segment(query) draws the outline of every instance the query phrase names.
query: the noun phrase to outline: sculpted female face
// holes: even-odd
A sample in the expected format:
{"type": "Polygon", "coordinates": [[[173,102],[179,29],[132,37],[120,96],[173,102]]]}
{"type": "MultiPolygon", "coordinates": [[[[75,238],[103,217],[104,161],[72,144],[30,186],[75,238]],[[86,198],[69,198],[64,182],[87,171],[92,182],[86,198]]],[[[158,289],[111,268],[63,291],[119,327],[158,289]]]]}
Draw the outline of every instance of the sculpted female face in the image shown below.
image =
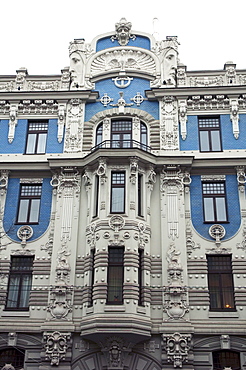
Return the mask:
{"type": "Polygon", "coordinates": [[[164,79],[163,83],[169,85],[175,85],[176,81],[177,60],[177,54],[175,50],[173,49],[169,49],[165,55],[164,60],[164,74],[163,72],[164,79]]]}
{"type": "Polygon", "coordinates": [[[83,62],[81,57],[79,53],[77,52],[73,52],[70,57],[70,69],[69,69],[71,74],[72,84],[74,85],[78,84],[80,86],[84,85],[83,84],[83,62]]]}

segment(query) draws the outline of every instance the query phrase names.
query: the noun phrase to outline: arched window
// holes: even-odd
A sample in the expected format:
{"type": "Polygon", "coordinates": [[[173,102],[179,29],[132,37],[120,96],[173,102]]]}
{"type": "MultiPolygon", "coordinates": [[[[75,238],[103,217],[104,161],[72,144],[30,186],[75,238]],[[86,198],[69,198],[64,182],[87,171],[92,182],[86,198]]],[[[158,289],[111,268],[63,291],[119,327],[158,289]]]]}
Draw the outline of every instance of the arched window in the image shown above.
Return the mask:
{"type": "Polygon", "coordinates": [[[233,370],[239,370],[241,369],[240,362],[240,353],[234,351],[230,351],[222,350],[224,351],[219,351],[213,352],[213,370],[222,370],[225,368],[230,368],[233,370]]]}
{"type": "Polygon", "coordinates": [[[16,369],[14,370],[19,370],[23,368],[24,368],[24,362],[25,352],[22,350],[11,347],[0,351],[0,370],[6,364],[12,364],[12,366],[16,369]]]}
{"type": "Polygon", "coordinates": [[[97,128],[96,133],[96,145],[98,145],[102,143],[103,133],[103,123],[100,123],[97,128]]]}
{"type": "Polygon", "coordinates": [[[147,129],[146,125],[142,122],[140,124],[140,140],[141,144],[148,146],[146,145],[148,145],[147,134],[147,129]]]}

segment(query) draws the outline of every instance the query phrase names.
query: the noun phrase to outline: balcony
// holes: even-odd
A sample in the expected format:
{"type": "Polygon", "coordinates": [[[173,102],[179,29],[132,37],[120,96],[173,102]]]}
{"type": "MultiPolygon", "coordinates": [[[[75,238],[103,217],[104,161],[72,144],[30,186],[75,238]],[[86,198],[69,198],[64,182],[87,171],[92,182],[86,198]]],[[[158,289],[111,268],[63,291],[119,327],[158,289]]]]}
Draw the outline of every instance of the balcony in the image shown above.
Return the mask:
{"type": "Polygon", "coordinates": [[[93,152],[99,149],[137,149],[135,148],[140,149],[147,152],[151,152],[152,148],[149,146],[145,144],[139,142],[135,140],[130,140],[107,140],[103,141],[95,146],[91,149],[91,152],[93,152]]]}

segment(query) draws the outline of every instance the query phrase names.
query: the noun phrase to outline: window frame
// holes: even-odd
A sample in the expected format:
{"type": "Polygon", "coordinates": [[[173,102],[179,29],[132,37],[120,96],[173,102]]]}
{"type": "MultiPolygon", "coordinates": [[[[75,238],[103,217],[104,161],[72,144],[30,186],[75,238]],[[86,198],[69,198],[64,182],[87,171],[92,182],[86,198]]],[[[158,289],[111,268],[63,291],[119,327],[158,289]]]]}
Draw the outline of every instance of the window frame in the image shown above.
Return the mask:
{"type": "Polygon", "coordinates": [[[41,203],[42,189],[42,183],[21,183],[20,185],[20,189],[18,206],[16,220],[15,224],[24,225],[28,224],[29,225],[39,224],[40,214],[41,203]],[[38,214],[37,221],[31,221],[30,219],[33,209],[33,200],[39,200],[38,209],[38,214]],[[22,194],[22,189],[23,191],[24,187],[30,188],[31,190],[31,187],[40,187],[40,190],[39,194],[33,195],[29,194],[29,195],[22,194]],[[25,221],[20,221],[20,216],[22,207],[23,208],[25,208],[24,203],[25,199],[26,200],[28,201],[27,210],[26,214],[25,221]]]}
{"type": "Polygon", "coordinates": [[[29,311],[29,302],[32,283],[33,268],[34,256],[22,256],[24,257],[16,256],[12,256],[11,261],[9,276],[8,283],[8,291],[6,300],[5,311],[29,311]],[[16,291],[16,300],[14,305],[10,303],[11,297],[16,291]],[[28,289],[25,290],[25,278],[29,277],[27,286],[28,289]],[[21,299],[28,303],[27,305],[21,305],[21,299]],[[26,291],[27,298],[25,299],[21,296],[26,291]],[[26,263],[29,262],[29,264],[26,263]]]}
{"type": "MultiPolygon", "coordinates": [[[[226,189],[226,181],[202,181],[202,188],[203,210],[203,215],[204,223],[227,223],[229,222],[228,217],[227,198],[226,189]],[[206,199],[212,199],[212,208],[213,218],[212,220],[208,220],[206,214],[205,198],[206,199]],[[223,185],[223,193],[221,192],[204,192],[205,185],[211,185],[215,185],[214,188],[216,189],[216,184],[218,189],[223,185]],[[219,206],[218,199],[223,199],[223,212],[225,215],[225,220],[219,218],[219,206]]],[[[210,191],[208,186],[206,191],[210,191]]]]}
{"type": "Polygon", "coordinates": [[[123,246],[109,246],[108,249],[108,260],[107,283],[107,299],[106,303],[109,305],[122,305],[124,300],[123,296],[124,274],[124,255],[125,251],[123,246]],[[117,292],[120,297],[118,301],[117,298],[118,296],[113,300],[110,299],[110,295],[113,294],[114,289],[117,292]],[[117,271],[117,274],[116,279],[118,278],[120,282],[118,285],[112,284],[115,279],[113,272],[113,271],[117,271]],[[118,251],[119,261],[117,261],[113,260],[113,252],[115,252],[118,251]],[[118,288],[118,290],[113,288],[118,288]]]}
{"type": "Polygon", "coordinates": [[[125,212],[126,194],[126,176],[125,171],[112,171],[111,174],[111,181],[110,200],[110,213],[115,214],[124,214],[125,212]],[[114,196],[115,198],[114,191],[116,189],[123,189],[123,198],[121,206],[121,210],[117,209],[118,210],[114,210],[113,205],[114,207],[114,196]],[[124,175],[124,182],[122,183],[112,182],[115,180],[113,179],[114,175],[124,175]]]}
{"type": "Polygon", "coordinates": [[[213,152],[222,152],[223,150],[222,146],[221,125],[220,120],[220,116],[198,116],[198,122],[199,142],[199,148],[200,152],[206,153],[213,152]],[[213,149],[214,144],[213,143],[212,132],[218,132],[218,136],[220,149],[219,150],[215,149],[213,149]],[[203,145],[201,136],[201,132],[207,132],[207,138],[208,150],[204,150],[202,149],[203,145]],[[201,125],[202,120],[207,120],[207,121],[211,120],[210,125],[206,126],[205,127],[205,123],[203,127],[201,125]],[[212,124],[212,120],[218,120],[218,126],[211,126],[212,124]]]}
{"type": "Polygon", "coordinates": [[[219,351],[215,351],[212,353],[213,361],[213,370],[222,370],[227,366],[232,368],[232,370],[241,370],[240,352],[236,351],[228,350],[217,350],[219,351]],[[223,364],[223,354],[226,358],[226,354],[232,355],[233,357],[232,359],[231,357],[232,362],[231,364],[226,361],[227,362],[223,364]],[[232,366],[234,367],[230,367],[235,364],[235,355],[237,355],[237,365],[240,365],[236,367],[232,366]],[[222,355],[222,357],[220,360],[220,355],[222,355]],[[222,363],[221,361],[222,359],[222,363]]]}
{"type": "Polygon", "coordinates": [[[44,120],[40,119],[42,120],[28,120],[28,127],[26,141],[25,154],[30,155],[39,154],[41,155],[46,153],[47,141],[49,124],[49,120],[44,120]],[[45,134],[44,145],[44,151],[38,151],[39,146],[40,142],[41,141],[40,136],[45,134]],[[31,135],[35,135],[34,142],[34,147],[32,151],[28,151],[28,148],[30,140],[31,135]],[[36,127],[34,126],[39,124],[41,127],[38,129],[31,128],[31,126],[36,127]],[[42,125],[44,125],[47,127],[43,128],[42,127],[42,125]]]}
{"type": "Polygon", "coordinates": [[[208,286],[210,302],[210,311],[215,312],[225,312],[236,311],[234,285],[232,266],[231,255],[207,255],[208,281],[208,286]],[[224,269],[222,264],[222,263],[224,263],[224,269]],[[230,284],[229,286],[228,281],[230,284]]]}
{"type": "Polygon", "coordinates": [[[24,368],[25,356],[25,351],[20,349],[16,347],[9,347],[0,350],[0,368],[4,367],[6,363],[11,363],[13,367],[17,370],[18,369],[24,368]]]}

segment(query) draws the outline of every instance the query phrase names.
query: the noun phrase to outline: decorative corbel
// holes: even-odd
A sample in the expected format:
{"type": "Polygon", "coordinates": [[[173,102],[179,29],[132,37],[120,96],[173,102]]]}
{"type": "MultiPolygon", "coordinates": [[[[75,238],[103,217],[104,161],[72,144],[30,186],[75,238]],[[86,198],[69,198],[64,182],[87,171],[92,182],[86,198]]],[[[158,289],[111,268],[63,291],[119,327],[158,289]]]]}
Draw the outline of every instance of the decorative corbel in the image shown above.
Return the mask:
{"type": "Polygon", "coordinates": [[[239,137],[239,122],[238,105],[238,100],[236,99],[231,99],[230,102],[230,109],[231,113],[230,118],[232,122],[233,136],[234,134],[235,139],[238,139],[239,137]]]}
{"type": "Polygon", "coordinates": [[[185,140],[187,136],[187,126],[186,124],[188,120],[187,117],[187,105],[186,100],[180,100],[179,103],[179,115],[180,129],[182,140],[185,140]]]}
{"type": "Polygon", "coordinates": [[[18,105],[17,103],[16,103],[10,105],[10,109],[9,113],[10,117],[9,122],[8,142],[11,143],[13,142],[15,134],[15,128],[17,124],[18,105]]]}
{"type": "Polygon", "coordinates": [[[58,122],[57,139],[59,143],[61,143],[63,139],[64,131],[65,120],[66,104],[64,103],[59,103],[58,106],[58,122]]]}

